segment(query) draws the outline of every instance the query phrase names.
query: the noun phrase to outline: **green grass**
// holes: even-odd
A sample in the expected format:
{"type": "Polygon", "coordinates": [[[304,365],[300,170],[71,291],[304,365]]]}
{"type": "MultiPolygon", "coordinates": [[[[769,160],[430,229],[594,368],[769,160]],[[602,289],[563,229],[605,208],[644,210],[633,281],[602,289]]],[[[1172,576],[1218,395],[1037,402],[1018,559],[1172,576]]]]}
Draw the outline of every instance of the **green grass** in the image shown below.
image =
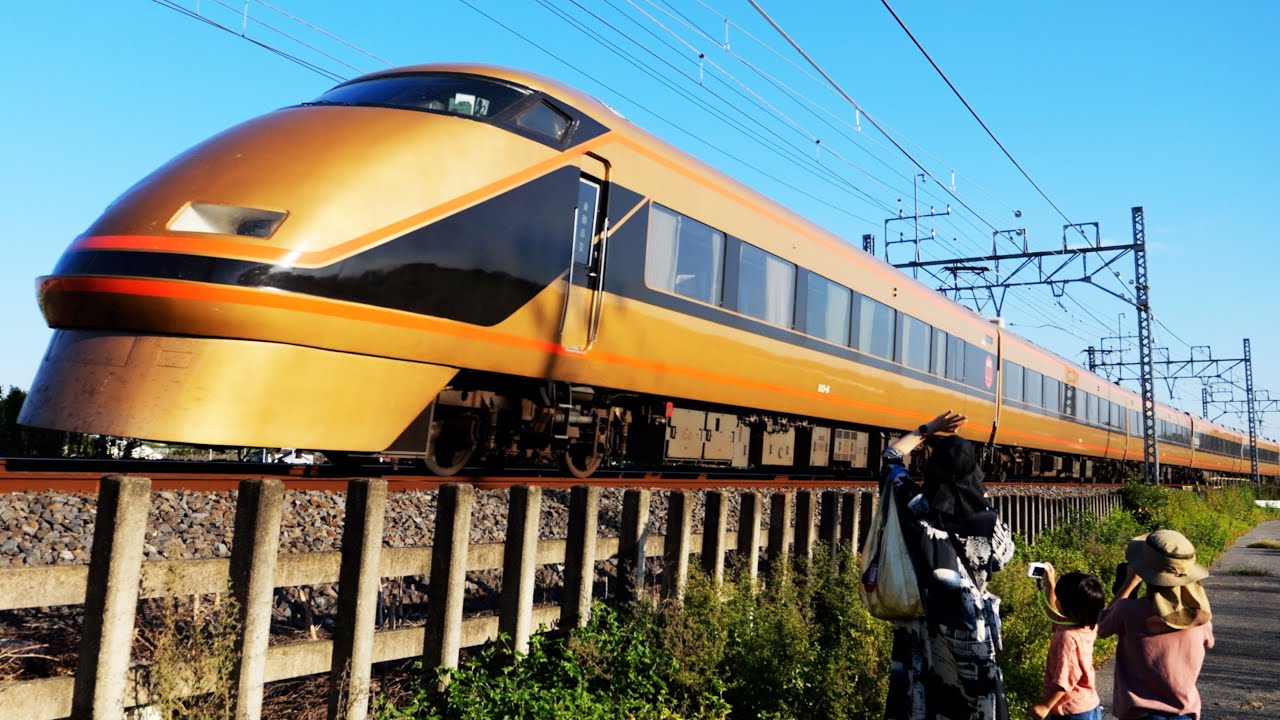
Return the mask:
{"type": "Polygon", "coordinates": [[[1234,566],[1225,570],[1222,574],[1232,576],[1265,577],[1273,576],[1271,572],[1265,569],[1251,566],[1234,566]]]}
{"type": "Polygon", "coordinates": [[[1264,539],[1264,540],[1253,542],[1247,545],[1248,548],[1275,549],[1280,549],[1280,540],[1272,539],[1264,539]]]}

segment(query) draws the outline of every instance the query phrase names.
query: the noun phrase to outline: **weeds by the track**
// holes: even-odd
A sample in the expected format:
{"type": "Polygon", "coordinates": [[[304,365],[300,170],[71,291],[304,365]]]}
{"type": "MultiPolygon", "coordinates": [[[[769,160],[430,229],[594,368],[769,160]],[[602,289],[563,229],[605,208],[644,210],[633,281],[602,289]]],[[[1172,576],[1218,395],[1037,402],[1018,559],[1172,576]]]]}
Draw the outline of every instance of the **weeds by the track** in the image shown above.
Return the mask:
{"type": "Polygon", "coordinates": [[[239,633],[238,606],[229,592],[206,600],[199,596],[159,598],[142,603],[137,641],[151,660],[142,673],[142,685],[149,702],[151,716],[160,720],[233,720],[236,691],[230,679],[236,663],[235,643],[239,633]]]}

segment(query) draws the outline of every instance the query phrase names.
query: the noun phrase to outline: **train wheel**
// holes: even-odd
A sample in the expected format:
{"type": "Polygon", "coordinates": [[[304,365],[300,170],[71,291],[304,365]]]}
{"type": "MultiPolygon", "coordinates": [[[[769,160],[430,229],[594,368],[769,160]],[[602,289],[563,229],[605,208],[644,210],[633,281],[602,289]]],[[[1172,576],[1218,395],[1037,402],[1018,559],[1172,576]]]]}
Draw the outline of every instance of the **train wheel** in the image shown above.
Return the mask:
{"type": "Polygon", "coordinates": [[[603,462],[603,454],[591,454],[591,449],[584,443],[570,445],[562,453],[560,459],[562,468],[575,478],[584,479],[593,475],[603,462]]]}
{"type": "Polygon", "coordinates": [[[461,422],[449,423],[442,421],[433,422],[430,441],[423,461],[428,470],[437,476],[449,477],[457,474],[472,457],[478,445],[474,420],[462,417],[461,422]]]}
{"type": "Polygon", "coordinates": [[[439,446],[423,457],[423,461],[428,470],[437,476],[448,477],[455,475],[462,469],[471,458],[475,449],[474,444],[460,448],[450,448],[446,446],[439,446]]]}

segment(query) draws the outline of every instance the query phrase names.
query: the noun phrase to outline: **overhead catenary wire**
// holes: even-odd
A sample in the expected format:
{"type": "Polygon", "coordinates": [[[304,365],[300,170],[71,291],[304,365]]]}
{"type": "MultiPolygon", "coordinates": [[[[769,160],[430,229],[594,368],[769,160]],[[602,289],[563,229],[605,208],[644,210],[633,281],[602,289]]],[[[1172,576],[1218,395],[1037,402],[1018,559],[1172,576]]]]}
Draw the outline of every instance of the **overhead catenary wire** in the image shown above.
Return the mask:
{"type": "MultiPolygon", "coordinates": [[[[934,69],[992,140],[1009,160],[1042,197],[1063,219],[1069,225],[1075,225],[1013,156],[1010,152],[968,102],[896,12],[887,0],[881,0],[882,4],[890,13],[901,28],[908,36],[934,69]]],[[[753,6],[757,4],[753,0],[749,0],[753,6]]]]}
{"type": "Polygon", "coordinates": [[[330,80],[336,82],[345,81],[345,77],[316,64],[267,43],[248,36],[245,32],[236,30],[220,23],[200,13],[188,9],[171,0],[150,0],[154,3],[211,26],[229,33],[330,80]]]}
{"type": "MultiPolygon", "coordinates": [[[[607,42],[560,9],[544,0],[538,0],[542,6],[594,40],[645,72],[669,88],[685,97],[744,134],[750,136],[764,147],[800,169],[844,191],[860,192],[844,178],[821,164],[813,165],[798,159],[805,156],[800,150],[772,130],[718,93],[703,86],[713,97],[733,109],[782,143],[796,151],[796,155],[789,155],[774,143],[763,141],[755,131],[744,129],[740,123],[730,120],[722,113],[709,106],[696,96],[673,84],[653,70],[645,67],[634,56],[607,42]]],[[[687,81],[694,80],[672,66],[669,61],[659,56],[652,50],[593,13],[587,12],[675,71],[687,81]]],[[[867,223],[874,221],[847,211],[841,211],[867,223]]],[[[875,198],[861,197],[864,202],[875,202],[875,198]]],[[[581,7],[578,3],[571,0],[575,6],[581,7]]]]}
{"type": "Polygon", "coordinates": [[[647,104],[636,101],[595,77],[581,68],[515,29],[499,20],[467,0],[459,0],[461,3],[531,46],[608,91],[613,95],[626,101],[636,109],[723,156],[727,159],[793,191],[845,215],[864,222],[870,221],[782,179],[767,173],[762,169],[744,161],[739,155],[732,153],[696,134],[665,116],[650,109],[647,104]]]}
{"type": "Polygon", "coordinates": [[[998,229],[974,210],[962,199],[943,184],[891,135],[887,132],[873,116],[869,114],[792,39],[755,0],[747,0],[774,29],[832,85],[846,101],[854,107],[905,156],[922,172],[941,186],[957,202],[983,221],[993,231],[998,229]]]}
{"type": "Polygon", "coordinates": [[[359,67],[342,60],[333,55],[282,30],[256,17],[249,15],[247,11],[247,6],[242,10],[235,7],[222,0],[213,0],[216,4],[235,12],[242,12],[245,19],[252,21],[256,24],[280,35],[359,74],[364,72],[359,67]]]}
{"type": "Polygon", "coordinates": [[[282,15],[287,18],[310,29],[320,33],[350,48],[389,67],[394,67],[395,64],[336,35],[289,13],[263,0],[253,0],[255,3],[282,15]]]}
{"type": "MultiPolygon", "coordinates": [[[[656,24],[698,56],[700,60],[705,60],[734,83],[724,83],[730,90],[748,102],[764,102],[760,96],[752,91],[713,61],[705,58],[705,54],[663,25],[655,21],[656,24]],[[754,96],[756,100],[746,97],[743,92],[748,92],[754,96]]],[[[660,56],[650,47],[636,40],[619,28],[585,7],[576,0],[570,0],[571,3],[662,62],[670,66],[669,62],[660,56]]],[[[829,175],[846,189],[869,203],[887,211],[888,207],[882,202],[870,195],[847,179],[817,162],[818,167],[824,168],[829,175]]],[[[699,83],[705,89],[718,99],[737,110],[779,140],[793,149],[799,155],[808,158],[802,149],[787,141],[775,131],[766,127],[760,120],[752,117],[736,105],[727,101],[721,95],[699,83]]],[[[770,111],[811,141],[817,140],[816,136],[806,130],[793,120],[774,107],[768,106],[770,111]]],[[[651,20],[655,20],[634,4],[631,0],[626,1],[651,20]]],[[[848,164],[840,155],[828,149],[829,153],[848,164]]],[[[607,2],[611,7],[621,12],[612,2],[607,2]]],[[[692,77],[679,73],[687,80],[692,81],[692,77]]],[[[540,4],[547,5],[546,0],[539,0],[540,4]]],[[[623,13],[623,15],[634,22],[636,21],[623,13]]]]}

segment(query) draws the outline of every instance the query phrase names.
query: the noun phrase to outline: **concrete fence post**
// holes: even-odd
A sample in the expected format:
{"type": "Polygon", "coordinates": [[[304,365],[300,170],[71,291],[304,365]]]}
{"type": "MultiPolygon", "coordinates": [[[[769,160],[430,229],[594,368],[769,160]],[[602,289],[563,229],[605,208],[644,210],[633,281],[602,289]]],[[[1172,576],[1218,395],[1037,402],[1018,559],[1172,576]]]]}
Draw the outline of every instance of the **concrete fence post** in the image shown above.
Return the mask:
{"type": "Polygon", "coordinates": [[[724,575],[725,554],[727,542],[728,503],[725,494],[720,491],[710,491],[706,494],[704,518],[704,528],[701,558],[701,568],[717,586],[722,584],[724,575]]]}
{"type": "Polygon", "coordinates": [[[821,506],[819,516],[819,530],[818,534],[819,540],[827,544],[834,560],[838,555],[840,507],[840,493],[831,490],[822,492],[821,499],[821,506]]]}
{"type": "Polygon", "coordinates": [[[863,493],[856,491],[842,493],[838,534],[840,539],[841,555],[848,553],[856,553],[860,552],[859,525],[863,493]]]}
{"type": "Polygon", "coordinates": [[[689,558],[692,551],[692,523],[694,499],[690,491],[672,491],[669,496],[667,530],[664,545],[664,568],[663,572],[665,597],[681,603],[684,597],[688,574],[689,558]]]}
{"type": "Polygon", "coordinates": [[[816,508],[816,495],[811,491],[799,491],[796,496],[795,533],[795,554],[798,559],[802,558],[807,561],[812,559],[815,541],[814,535],[816,508]]]}
{"type": "Polygon", "coordinates": [[[150,479],[137,477],[107,476],[101,480],[86,590],[85,612],[76,673],[74,680],[71,719],[76,720],[118,720],[124,717],[124,702],[141,572],[144,539],[149,508],[150,479]]]}
{"type": "Polygon", "coordinates": [[[1041,494],[1036,497],[1036,512],[1037,518],[1036,537],[1039,538],[1048,528],[1048,511],[1046,498],[1041,494]]]}
{"type": "Polygon", "coordinates": [[[566,551],[564,597],[561,609],[561,627],[583,627],[589,621],[592,604],[595,570],[599,504],[601,492],[599,487],[582,485],[571,488],[566,551]]]}
{"type": "Polygon", "coordinates": [[[534,486],[515,486],[510,489],[507,535],[505,539],[499,622],[499,632],[509,636],[512,650],[520,654],[527,654],[529,637],[532,633],[532,610],[537,564],[538,535],[542,488],[534,486]]]}
{"type": "Polygon", "coordinates": [[[261,716],[274,587],[274,571],[277,563],[284,485],[279,479],[248,479],[239,482],[229,572],[231,594],[236,603],[238,634],[234,648],[235,664],[231,671],[230,683],[236,688],[234,716],[237,720],[258,720],[261,716]]]}
{"type": "MultiPolygon", "coordinates": [[[[423,671],[428,681],[435,679],[438,668],[452,669],[457,667],[461,642],[465,585],[474,491],[471,485],[445,484],[437,493],[437,513],[429,574],[428,598],[423,655],[423,671]]],[[[441,676],[438,687],[442,688],[448,681],[447,676],[441,676]]]]}
{"type": "Polygon", "coordinates": [[[646,489],[629,489],[624,492],[622,523],[619,541],[619,599],[625,602],[637,599],[641,596],[644,587],[645,569],[645,550],[648,534],[647,529],[651,492],[646,489]]]}
{"type": "Polygon", "coordinates": [[[368,715],[377,598],[380,581],[380,558],[385,517],[387,482],[382,479],[353,479],[348,483],[345,516],[341,545],[341,562],[331,665],[328,710],[328,720],[364,720],[368,715]]]}
{"type": "Polygon", "coordinates": [[[1019,500],[1022,518],[1021,526],[1023,535],[1028,543],[1033,542],[1033,533],[1032,529],[1034,522],[1033,509],[1030,497],[1026,495],[1021,495],[1019,500]]]}
{"type": "Polygon", "coordinates": [[[777,573],[784,558],[790,555],[790,547],[793,537],[791,522],[791,517],[794,507],[794,494],[785,493],[773,493],[770,497],[770,526],[768,531],[766,555],[770,574],[777,573]]]}
{"type": "Polygon", "coordinates": [[[861,494],[859,504],[854,517],[853,536],[857,538],[855,552],[860,552],[865,543],[870,530],[871,522],[879,511],[880,497],[878,491],[861,494]]]}
{"type": "Polygon", "coordinates": [[[739,523],[737,539],[738,564],[744,571],[746,578],[753,583],[758,580],[759,570],[758,556],[759,538],[762,522],[762,497],[760,493],[746,492],[741,495],[739,523]]]}

